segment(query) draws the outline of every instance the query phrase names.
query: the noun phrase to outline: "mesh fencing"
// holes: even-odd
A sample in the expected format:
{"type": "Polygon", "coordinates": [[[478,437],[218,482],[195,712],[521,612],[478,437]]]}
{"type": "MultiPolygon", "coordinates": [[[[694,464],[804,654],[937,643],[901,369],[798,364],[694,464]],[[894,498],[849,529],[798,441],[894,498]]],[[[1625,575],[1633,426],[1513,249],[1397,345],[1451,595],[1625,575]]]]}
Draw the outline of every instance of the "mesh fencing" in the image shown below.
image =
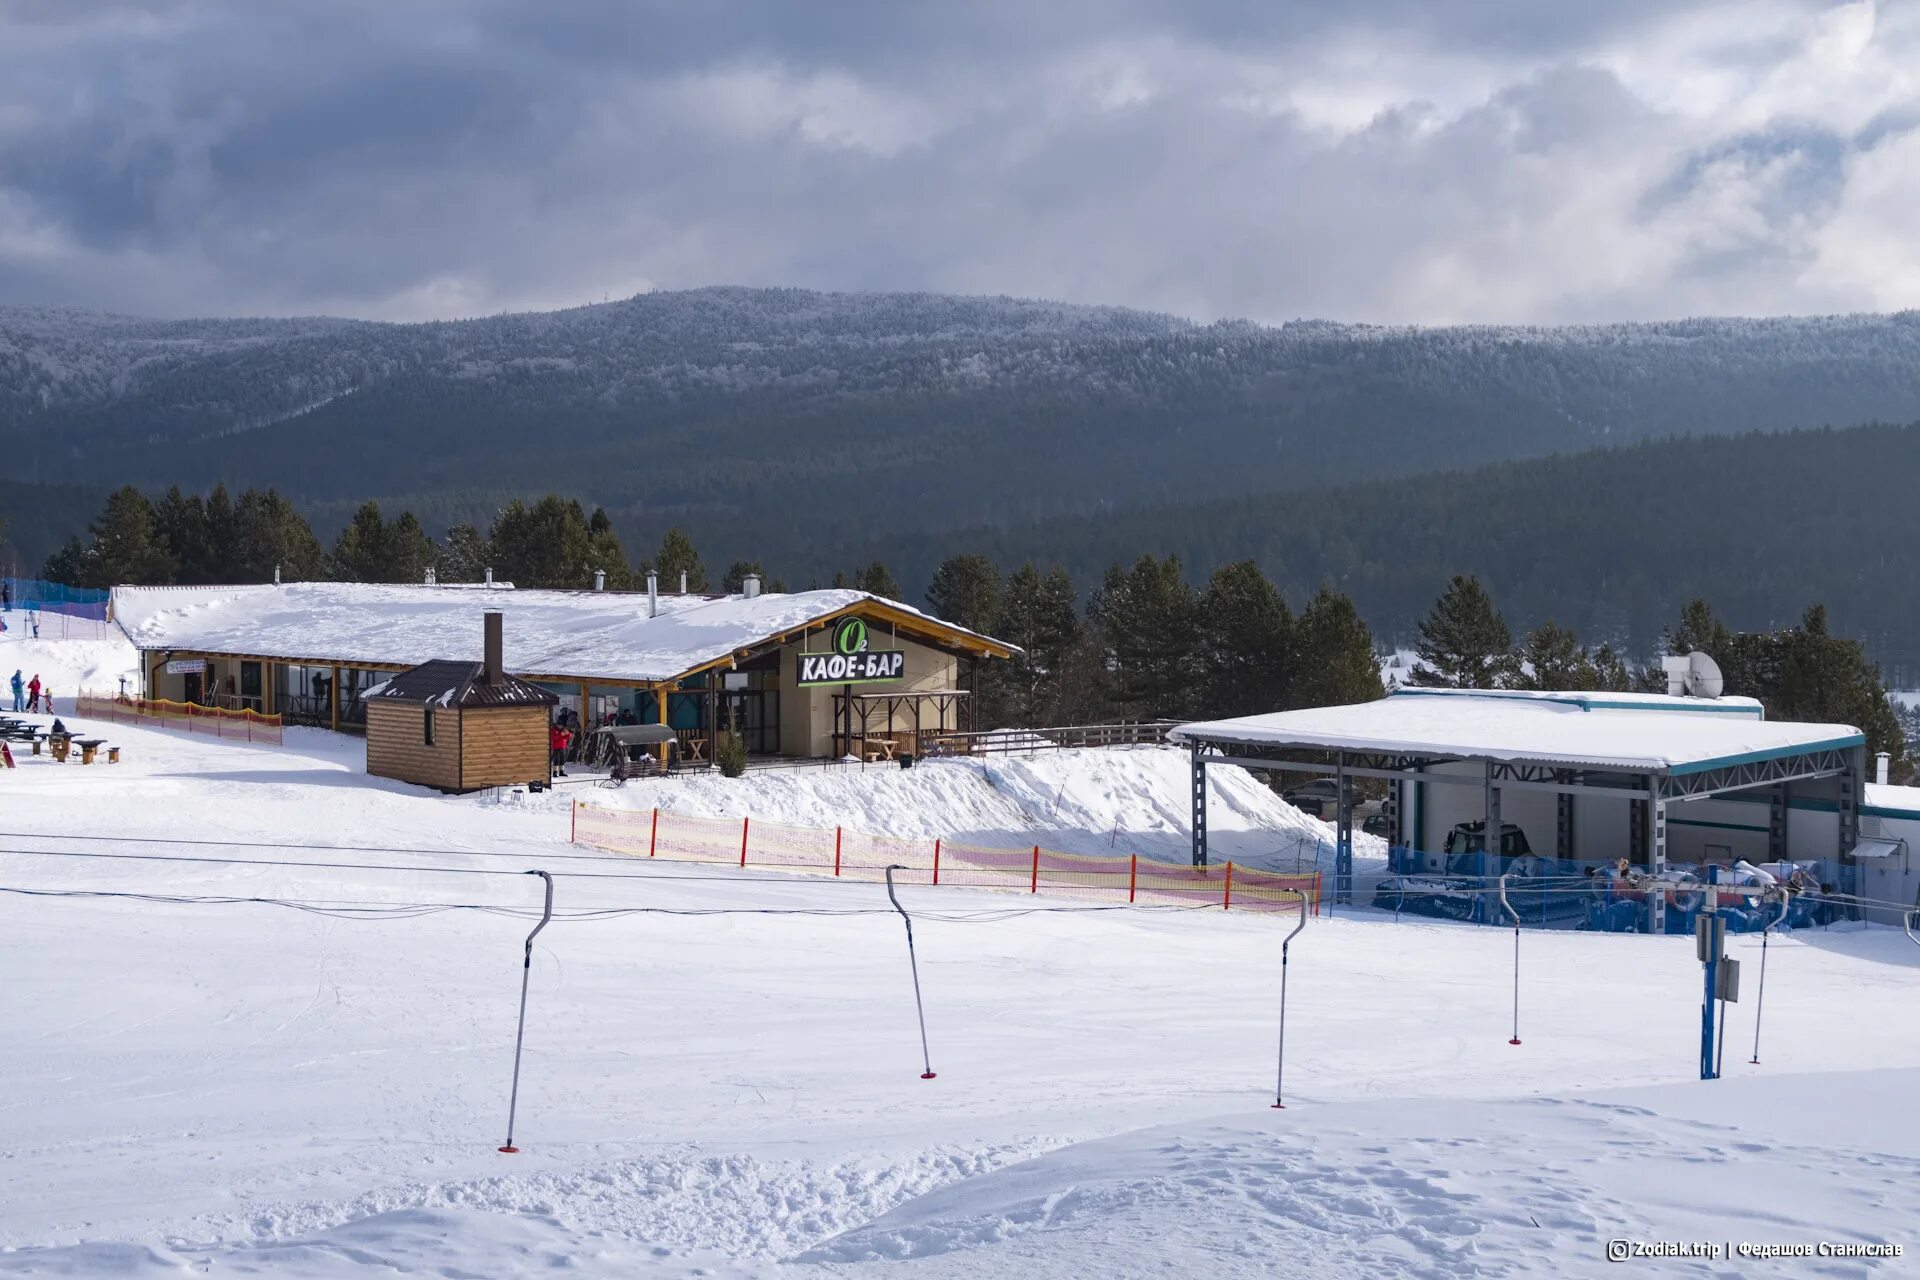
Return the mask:
{"type": "Polygon", "coordinates": [[[887,866],[903,868],[894,877],[900,883],[996,890],[1115,903],[1151,903],[1250,911],[1291,911],[1302,895],[1317,916],[1321,889],[1320,873],[1274,873],[1225,864],[1198,869],[1134,855],[1079,855],[1034,846],[1010,849],[966,845],[935,838],[905,838],[850,830],[798,827],[752,820],[695,817],[659,810],[635,811],[610,809],[574,802],[573,840],[604,851],[640,857],[777,869],[866,881],[884,881],[887,866]]]}
{"type": "Polygon", "coordinates": [[[76,699],[75,714],[78,718],[137,726],[173,729],[224,739],[283,745],[283,717],[158,699],[133,698],[83,693],[76,699]]]}
{"type": "Polygon", "coordinates": [[[49,614],[58,614],[105,621],[108,616],[110,593],[101,589],[77,587],[36,578],[14,578],[7,580],[13,611],[31,610],[49,614]]]}

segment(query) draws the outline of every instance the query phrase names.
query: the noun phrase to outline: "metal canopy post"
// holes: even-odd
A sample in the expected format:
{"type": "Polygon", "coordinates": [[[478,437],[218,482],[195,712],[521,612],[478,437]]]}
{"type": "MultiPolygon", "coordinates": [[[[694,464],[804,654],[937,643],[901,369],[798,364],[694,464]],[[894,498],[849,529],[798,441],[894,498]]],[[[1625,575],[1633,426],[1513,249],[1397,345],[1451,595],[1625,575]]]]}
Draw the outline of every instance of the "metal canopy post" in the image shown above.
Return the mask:
{"type": "MultiPolygon", "coordinates": [[[[1665,796],[1657,793],[1655,798],[1648,802],[1647,809],[1649,829],[1649,874],[1657,880],[1667,868],[1667,813],[1665,796]]],[[[1665,933],[1666,894],[1656,885],[1649,895],[1649,930],[1657,936],[1665,933]]]]}
{"type": "MultiPolygon", "coordinates": [[[[1483,857],[1485,858],[1483,876],[1495,876],[1499,875],[1503,822],[1501,810],[1501,788],[1493,783],[1492,763],[1488,761],[1485,784],[1483,857]]],[[[1488,909],[1489,895],[1483,882],[1479,901],[1481,921],[1485,924],[1493,913],[1488,909]]]]}
{"type": "Polygon", "coordinates": [[[1336,763],[1340,770],[1336,775],[1336,887],[1335,900],[1343,906],[1352,902],[1353,873],[1353,810],[1352,777],[1344,771],[1345,753],[1337,753],[1336,763]]]}
{"type": "Polygon", "coordinates": [[[1206,774],[1207,763],[1202,744],[1195,743],[1191,748],[1191,835],[1192,843],[1191,858],[1193,867],[1205,867],[1208,863],[1206,774]]]}
{"type": "Polygon", "coordinates": [[[1855,894],[1859,893],[1859,865],[1854,853],[1859,841],[1859,807],[1860,783],[1865,774],[1865,746],[1859,746],[1847,751],[1847,766],[1839,777],[1837,790],[1841,887],[1843,893],[1855,894]]]}
{"type": "Polygon", "coordinates": [[[1776,863],[1785,860],[1787,847],[1787,830],[1789,799],[1789,784],[1782,782],[1768,788],[1768,860],[1776,863]]]}
{"type": "Polygon", "coordinates": [[[1557,796],[1556,809],[1556,857],[1563,861],[1571,861],[1574,857],[1575,796],[1570,792],[1562,792],[1557,796]]]}

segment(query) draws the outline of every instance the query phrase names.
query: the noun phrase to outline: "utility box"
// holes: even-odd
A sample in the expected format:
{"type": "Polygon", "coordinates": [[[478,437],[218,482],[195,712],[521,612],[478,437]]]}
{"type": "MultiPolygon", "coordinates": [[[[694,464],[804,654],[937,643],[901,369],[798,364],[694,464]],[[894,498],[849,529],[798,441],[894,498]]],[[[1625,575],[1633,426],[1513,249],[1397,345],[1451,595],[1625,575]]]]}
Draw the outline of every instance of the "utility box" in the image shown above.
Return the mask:
{"type": "Polygon", "coordinates": [[[1732,958],[1722,957],[1716,969],[1715,976],[1716,998],[1729,1003],[1738,1002],[1739,994],[1739,978],[1740,962],[1732,958]]]}
{"type": "Polygon", "coordinates": [[[1723,954],[1726,934],[1726,922],[1724,918],[1715,914],[1703,913],[1696,917],[1696,958],[1702,963],[1709,963],[1723,954]]]}

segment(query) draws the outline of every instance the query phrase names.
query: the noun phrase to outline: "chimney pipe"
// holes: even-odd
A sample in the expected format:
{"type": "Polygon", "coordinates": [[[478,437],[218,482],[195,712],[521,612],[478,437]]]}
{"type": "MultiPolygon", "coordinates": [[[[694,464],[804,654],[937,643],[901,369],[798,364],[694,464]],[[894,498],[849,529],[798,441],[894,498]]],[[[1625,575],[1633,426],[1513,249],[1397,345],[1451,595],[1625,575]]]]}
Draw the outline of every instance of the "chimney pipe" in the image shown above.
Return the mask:
{"type": "Polygon", "coordinates": [[[604,591],[606,575],[605,571],[597,568],[594,572],[594,590],[597,592],[604,591]]]}
{"type": "Polygon", "coordinates": [[[1875,754],[1876,767],[1875,772],[1875,782],[1881,785],[1885,785],[1889,783],[1890,757],[1890,752],[1882,751],[1875,754]]]}
{"type": "Polygon", "coordinates": [[[503,636],[503,615],[499,612],[488,611],[483,617],[483,682],[493,687],[504,683],[503,636]]]}
{"type": "Polygon", "coordinates": [[[436,572],[433,566],[429,565],[425,570],[424,581],[424,585],[433,586],[437,584],[436,577],[436,572]]]}
{"type": "Polygon", "coordinates": [[[493,586],[494,581],[493,574],[493,570],[491,566],[487,566],[484,571],[484,584],[489,588],[493,586]]]}
{"type": "Polygon", "coordinates": [[[274,572],[273,581],[276,586],[281,585],[281,567],[277,563],[274,568],[274,572]]]}
{"type": "Polygon", "coordinates": [[[655,617],[658,613],[658,575],[656,571],[649,570],[646,577],[649,617],[655,617]]]}
{"type": "Polygon", "coordinates": [[[688,575],[686,571],[681,571],[679,579],[679,594],[684,595],[688,593],[688,575]]]}
{"type": "Polygon", "coordinates": [[[761,577],[756,574],[746,574],[743,579],[743,594],[746,599],[756,599],[761,593],[761,577]]]}

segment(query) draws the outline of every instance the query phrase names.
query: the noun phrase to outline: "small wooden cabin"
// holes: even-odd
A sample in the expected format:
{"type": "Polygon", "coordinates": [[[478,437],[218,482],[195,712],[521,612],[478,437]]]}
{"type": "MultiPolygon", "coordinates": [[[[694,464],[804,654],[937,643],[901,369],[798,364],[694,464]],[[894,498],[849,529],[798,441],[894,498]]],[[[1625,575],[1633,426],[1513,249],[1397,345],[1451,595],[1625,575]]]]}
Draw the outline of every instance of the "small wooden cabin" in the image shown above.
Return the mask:
{"type": "Polygon", "coordinates": [[[456,793],[506,785],[545,784],[549,777],[549,723],[556,696],[537,685],[505,674],[503,669],[500,613],[487,613],[484,620],[485,656],[481,662],[432,660],[395,675],[365,696],[367,772],[456,793]]]}

